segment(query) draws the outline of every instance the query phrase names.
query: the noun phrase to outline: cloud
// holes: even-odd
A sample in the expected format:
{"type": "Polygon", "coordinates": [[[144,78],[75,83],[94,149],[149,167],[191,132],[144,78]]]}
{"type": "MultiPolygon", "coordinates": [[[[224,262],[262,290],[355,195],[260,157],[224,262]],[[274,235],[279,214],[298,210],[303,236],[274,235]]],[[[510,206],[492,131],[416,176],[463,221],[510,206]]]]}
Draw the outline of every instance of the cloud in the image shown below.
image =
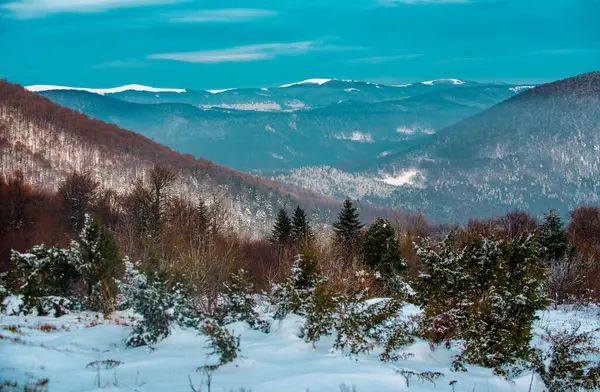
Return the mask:
{"type": "Polygon", "coordinates": [[[171,21],[176,22],[205,23],[224,23],[243,22],[258,18],[272,17],[278,14],[276,11],[261,9],[232,8],[230,9],[224,9],[206,10],[183,14],[171,17],[171,21]]]}
{"type": "Polygon", "coordinates": [[[367,57],[354,59],[349,61],[355,63],[360,63],[379,64],[384,62],[397,60],[417,58],[423,56],[423,54],[406,54],[402,55],[381,56],[377,57],[367,57]]]}
{"type": "Polygon", "coordinates": [[[303,41],[305,42],[283,43],[271,43],[243,46],[217,50],[171,53],[153,54],[148,56],[149,59],[168,60],[196,63],[206,63],[204,64],[227,62],[243,62],[269,60],[282,55],[297,55],[313,51],[336,50],[341,50],[350,49],[340,46],[329,46],[323,45],[318,41],[303,41]]]}
{"type": "Polygon", "coordinates": [[[574,48],[566,48],[562,49],[548,49],[531,52],[532,55],[557,55],[566,54],[587,53],[591,53],[600,52],[600,49],[594,49],[574,48]]]}
{"type": "Polygon", "coordinates": [[[16,18],[25,19],[41,17],[48,14],[59,13],[75,13],[100,12],[118,8],[125,8],[185,2],[189,0],[17,0],[0,5],[0,9],[5,9],[12,13],[16,18]]]}

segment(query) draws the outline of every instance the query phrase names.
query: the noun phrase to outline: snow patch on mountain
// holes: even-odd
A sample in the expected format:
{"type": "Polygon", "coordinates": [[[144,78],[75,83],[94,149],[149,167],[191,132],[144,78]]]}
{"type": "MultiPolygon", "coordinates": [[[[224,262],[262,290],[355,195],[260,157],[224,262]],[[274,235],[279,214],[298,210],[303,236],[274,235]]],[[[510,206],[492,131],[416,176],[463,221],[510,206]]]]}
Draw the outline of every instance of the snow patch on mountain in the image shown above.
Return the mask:
{"type": "Polygon", "coordinates": [[[515,86],[517,87],[512,87],[508,89],[512,91],[518,93],[522,91],[522,90],[526,90],[535,88],[537,86],[515,86]]]}
{"type": "Polygon", "coordinates": [[[380,180],[383,182],[390,185],[397,186],[414,185],[416,177],[419,172],[415,169],[409,169],[401,173],[391,176],[389,175],[385,176],[380,180]]]}
{"type": "Polygon", "coordinates": [[[298,85],[309,84],[314,84],[321,85],[329,82],[333,79],[326,79],[317,78],[313,79],[308,79],[303,81],[282,85],[281,84],[280,88],[285,88],[298,85]]]}
{"type": "Polygon", "coordinates": [[[92,88],[74,87],[51,85],[36,85],[26,86],[25,89],[34,92],[39,92],[55,90],[70,90],[85,91],[102,95],[117,93],[128,91],[142,91],[158,93],[159,92],[164,92],[185,93],[186,89],[164,88],[158,88],[136,84],[123,85],[125,86],[102,89],[92,88]]]}
{"type": "Polygon", "coordinates": [[[349,134],[345,133],[339,133],[334,136],[336,139],[341,140],[347,140],[359,142],[364,143],[373,143],[373,141],[372,136],[368,133],[364,133],[357,131],[353,132],[349,134]]]}
{"type": "Polygon", "coordinates": [[[347,88],[343,90],[346,92],[360,91],[359,89],[355,88],[347,88]]]}
{"type": "Polygon", "coordinates": [[[236,88],[227,88],[229,89],[212,90],[204,90],[207,92],[213,94],[218,94],[229,91],[236,90],[236,88]]]}
{"type": "Polygon", "coordinates": [[[420,83],[427,85],[442,84],[444,83],[446,84],[461,85],[466,83],[466,82],[459,79],[437,79],[435,80],[425,81],[420,83]]]}
{"type": "Polygon", "coordinates": [[[204,109],[210,109],[217,108],[238,110],[247,111],[281,111],[282,107],[278,103],[269,101],[263,102],[253,102],[234,104],[205,105],[200,106],[204,109]]]}

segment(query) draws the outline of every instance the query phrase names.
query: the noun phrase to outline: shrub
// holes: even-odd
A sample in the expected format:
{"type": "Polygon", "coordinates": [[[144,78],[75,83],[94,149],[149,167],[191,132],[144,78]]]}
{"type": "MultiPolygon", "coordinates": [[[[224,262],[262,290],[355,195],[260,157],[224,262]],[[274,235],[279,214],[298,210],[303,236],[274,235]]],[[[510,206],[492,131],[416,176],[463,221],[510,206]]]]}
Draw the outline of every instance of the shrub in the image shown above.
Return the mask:
{"type": "Polygon", "coordinates": [[[536,317],[536,311],[545,308],[548,303],[543,290],[546,271],[538,255],[537,245],[532,235],[524,235],[512,240],[474,239],[464,247],[454,250],[451,236],[446,238],[436,250],[427,242],[417,250],[426,271],[417,279],[418,299],[424,310],[421,334],[435,343],[448,342],[452,339],[464,340],[463,351],[455,363],[457,369],[461,368],[461,361],[494,368],[499,374],[504,374],[502,367],[528,355],[532,324],[536,317]]]}
{"type": "Polygon", "coordinates": [[[261,320],[259,315],[255,310],[255,302],[252,293],[253,286],[249,279],[247,271],[241,269],[231,275],[230,279],[222,285],[222,291],[221,300],[217,310],[217,319],[221,325],[239,321],[247,322],[253,328],[268,333],[270,325],[266,320],[261,320]]]}
{"type": "Polygon", "coordinates": [[[224,327],[220,326],[214,319],[206,319],[203,323],[200,331],[209,338],[209,343],[208,348],[212,348],[212,352],[208,355],[218,355],[218,363],[213,365],[207,365],[216,369],[221,366],[234,361],[238,358],[239,353],[240,337],[232,334],[224,327]]]}
{"type": "Polygon", "coordinates": [[[143,319],[138,321],[134,327],[133,331],[126,341],[127,345],[134,347],[155,344],[169,335],[173,324],[185,327],[197,327],[201,318],[200,314],[194,308],[188,287],[180,282],[169,282],[166,275],[148,271],[144,273],[133,267],[130,262],[127,262],[126,271],[126,280],[118,283],[122,290],[121,305],[126,304],[132,305],[134,312],[141,315],[143,319]]]}
{"type": "Polygon", "coordinates": [[[578,327],[568,331],[558,331],[548,330],[541,338],[550,345],[549,350],[543,353],[539,349],[535,351],[534,363],[537,371],[550,392],[565,392],[594,391],[600,389],[600,362],[596,359],[600,352],[600,348],[594,338],[592,332],[580,332],[578,327]]]}

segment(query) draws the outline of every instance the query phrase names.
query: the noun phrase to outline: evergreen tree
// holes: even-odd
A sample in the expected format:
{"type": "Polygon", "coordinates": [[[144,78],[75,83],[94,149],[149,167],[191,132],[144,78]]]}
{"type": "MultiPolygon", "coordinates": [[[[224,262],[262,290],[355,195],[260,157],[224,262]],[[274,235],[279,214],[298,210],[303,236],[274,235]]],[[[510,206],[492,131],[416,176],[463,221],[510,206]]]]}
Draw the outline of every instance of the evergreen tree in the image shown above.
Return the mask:
{"type": "Polygon", "coordinates": [[[348,198],[346,198],[343,207],[338,216],[338,221],[333,224],[333,228],[337,241],[341,243],[347,251],[353,251],[357,246],[359,241],[360,231],[364,225],[360,221],[358,209],[357,207],[353,206],[352,201],[348,198]]]}
{"type": "Polygon", "coordinates": [[[99,224],[95,218],[88,214],[86,214],[83,228],[79,236],[83,258],[80,268],[84,285],[84,301],[86,306],[92,310],[96,310],[111,311],[116,291],[116,287],[114,284],[114,278],[118,277],[122,272],[123,266],[122,258],[114,236],[109,230],[99,224]]]}
{"type": "Polygon", "coordinates": [[[314,239],[314,235],[311,228],[306,215],[303,209],[298,205],[294,211],[292,219],[291,238],[295,245],[299,246],[303,246],[311,243],[314,239]]]}
{"type": "Polygon", "coordinates": [[[540,227],[538,238],[539,244],[543,247],[541,255],[544,261],[559,260],[570,253],[567,234],[563,227],[563,223],[561,218],[555,210],[551,209],[545,216],[544,222],[540,227]]]}
{"type": "Polygon", "coordinates": [[[272,231],[271,238],[272,241],[280,246],[286,245],[290,239],[292,231],[292,222],[284,209],[280,209],[272,231]]]}
{"type": "Polygon", "coordinates": [[[406,268],[406,263],[402,258],[398,241],[394,229],[387,219],[377,218],[377,220],[370,226],[365,235],[363,246],[364,259],[367,266],[380,272],[384,278],[392,278],[393,275],[398,273],[406,268]]]}

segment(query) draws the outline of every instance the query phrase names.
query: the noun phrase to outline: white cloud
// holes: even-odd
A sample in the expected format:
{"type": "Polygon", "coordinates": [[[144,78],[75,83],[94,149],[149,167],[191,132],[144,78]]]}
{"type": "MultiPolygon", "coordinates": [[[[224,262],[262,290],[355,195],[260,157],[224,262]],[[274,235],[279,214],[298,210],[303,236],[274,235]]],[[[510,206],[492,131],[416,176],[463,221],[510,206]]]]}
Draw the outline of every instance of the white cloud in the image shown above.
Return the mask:
{"type": "Polygon", "coordinates": [[[75,13],[98,12],[119,8],[127,8],[154,5],[179,3],[189,0],[16,0],[0,5],[0,8],[7,10],[12,13],[15,17],[23,19],[35,18],[54,13],[75,13]]]}
{"type": "Polygon", "coordinates": [[[421,57],[424,55],[422,54],[406,54],[404,55],[397,55],[385,56],[371,57],[359,58],[351,60],[351,62],[358,63],[364,63],[377,64],[385,62],[390,61],[405,59],[409,59],[421,57]]]}
{"type": "Polygon", "coordinates": [[[312,51],[327,50],[335,50],[340,48],[332,46],[325,46],[315,41],[303,41],[305,42],[283,43],[271,43],[243,46],[217,50],[172,53],[152,54],[147,57],[151,59],[170,60],[197,63],[245,62],[252,61],[269,60],[281,55],[297,55],[312,51]]]}
{"type": "Polygon", "coordinates": [[[535,55],[555,55],[565,54],[588,53],[592,53],[600,51],[600,49],[594,49],[574,48],[565,48],[561,49],[551,49],[541,50],[535,51],[530,54],[535,55]]]}
{"type": "Polygon", "coordinates": [[[179,22],[202,23],[223,23],[242,22],[258,18],[270,17],[277,15],[277,12],[269,10],[259,9],[233,8],[231,9],[223,9],[205,10],[173,16],[170,21],[179,22]]]}

